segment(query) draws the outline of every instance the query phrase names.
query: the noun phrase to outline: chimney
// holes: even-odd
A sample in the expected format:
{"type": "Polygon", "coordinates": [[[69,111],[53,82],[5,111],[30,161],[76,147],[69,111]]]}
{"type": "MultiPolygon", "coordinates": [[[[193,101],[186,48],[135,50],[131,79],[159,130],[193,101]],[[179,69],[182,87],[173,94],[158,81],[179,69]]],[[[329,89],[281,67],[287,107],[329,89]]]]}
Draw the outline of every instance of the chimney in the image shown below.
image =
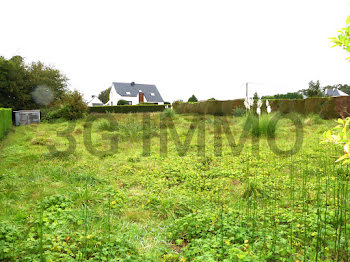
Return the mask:
{"type": "Polygon", "coordinates": [[[135,84],[135,82],[131,82],[131,86],[134,86],[135,84]]]}

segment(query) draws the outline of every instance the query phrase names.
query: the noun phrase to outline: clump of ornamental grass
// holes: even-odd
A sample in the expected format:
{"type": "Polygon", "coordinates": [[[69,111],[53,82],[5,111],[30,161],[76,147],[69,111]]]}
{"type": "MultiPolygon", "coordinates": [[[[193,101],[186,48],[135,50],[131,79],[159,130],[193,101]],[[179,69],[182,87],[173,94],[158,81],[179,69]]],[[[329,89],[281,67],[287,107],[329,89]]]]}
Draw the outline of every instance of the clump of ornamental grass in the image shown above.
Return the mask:
{"type": "Polygon", "coordinates": [[[163,113],[163,117],[169,118],[170,117],[174,117],[175,115],[175,111],[172,109],[166,109],[163,113]]]}
{"type": "Polygon", "coordinates": [[[255,114],[247,114],[243,119],[243,124],[244,128],[249,126],[250,134],[255,137],[260,137],[265,136],[270,138],[274,138],[276,134],[276,125],[271,121],[272,119],[272,114],[261,114],[260,116],[255,114]]]}
{"type": "Polygon", "coordinates": [[[247,111],[246,116],[243,120],[244,120],[244,128],[247,132],[248,127],[252,136],[257,137],[266,136],[269,138],[275,138],[275,131],[276,123],[272,122],[271,111],[271,107],[268,100],[266,100],[266,110],[267,114],[262,112],[262,107],[263,103],[261,99],[257,100],[256,105],[256,111],[254,112],[253,108],[255,103],[253,98],[245,98],[244,105],[247,111]]]}

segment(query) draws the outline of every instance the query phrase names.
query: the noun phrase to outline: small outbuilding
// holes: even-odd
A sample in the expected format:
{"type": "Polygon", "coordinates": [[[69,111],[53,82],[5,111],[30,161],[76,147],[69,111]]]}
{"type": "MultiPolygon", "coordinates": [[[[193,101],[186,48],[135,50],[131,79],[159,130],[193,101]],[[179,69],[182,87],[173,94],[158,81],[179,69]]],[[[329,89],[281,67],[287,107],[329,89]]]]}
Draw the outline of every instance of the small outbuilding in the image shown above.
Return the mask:
{"type": "Polygon", "coordinates": [[[15,125],[17,126],[22,125],[35,124],[39,124],[40,122],[40,110],[18,110],[20,111],[15,111],[13,112],[15,116],[15,125]]]}
{"type": "Polygon", "coordinates": [[[94,94],[89,102],[87,102],[87,106],[89,107],[98,106],[102,106],[104,105],[103,102],[96,96],[94,94]]]}

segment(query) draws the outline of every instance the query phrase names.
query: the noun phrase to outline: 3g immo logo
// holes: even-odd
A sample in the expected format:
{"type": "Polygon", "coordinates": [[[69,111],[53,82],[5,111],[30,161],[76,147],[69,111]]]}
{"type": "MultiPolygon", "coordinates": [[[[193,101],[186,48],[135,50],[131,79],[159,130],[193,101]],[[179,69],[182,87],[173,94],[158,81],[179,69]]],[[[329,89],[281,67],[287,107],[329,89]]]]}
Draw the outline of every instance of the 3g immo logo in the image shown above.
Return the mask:
{"type": "MultiPolygon", "coordinates": [[[[259,127],[261,118],[253,115],[248,115],[245,121],[241,132],[238,141],[235,141],[233,132],[229,122],[228,116],[214,116],[212,123],[215,133],[210,135],[206,127],[206,115],[193,115],[192,119],[188,126],[184,140],[181,140],[173,117],[166,117],[160,113],[158,130],[160,144],[159,155],[166,157],[168,152],[168,143],[172,140],[176,146],[176,150],[179,156],[184,156],[189,152],[192,141],[196,143],[197,153],[200,156],[205,156],[208,140],[205,138],[213,134],[214,138],[210,140],[214,142],[214,152],[215,156],[222,156],[223,138],[226,137],[233,157],[240,155],[246,143],[251,140],[253,150],[255,155],[259,154],[259,142],[262,137],[258,132],[261,132],[259,127]],[[197,142],[193,139],[196,131],[197,133],[197,142]]],[[[285,115],[279,114],[275,114],[269,118],[265,135],[270,149],[275,155],[289,156],[295,154],[302,148],[303,140],[303,125],[297,114],[289,114],[285,115]],[[289,148],[279,148],[276,139],[277,123],[283,119],[287,119],[292,126],[294,126],[293,130],[295,139],[293,146],[289,148]]],[[[102,157],[108,155],[113,155],[118,153],[118,133],[114,132],[107,133],[103,133],[101,138],[108,143],[108,148],[102,150],[92,143],[92,127],[95,122],[102,118],[107,120],[110,127],[116,129],[118,128],[118,122],[112,114],[97,116],[89,116],[84,123],[83,140],[86,150],[91,154],[97,157],[102,157]]],[[[57,131],[57,136],[65,138],[68,142],[67,150],[59,151],[54,144],[47,146],[51,154],[63,154],[68,155],[73,153],[76,149],[77,143],[73,133],[76,127],[76,123],[72,121],[67,123],[67,128],[62,131],[57,131]]],[[[142,144],[143,156],[149,156],[151,151],[151,118],[150,113],[143,113],[142,121],[142,144]]]]}

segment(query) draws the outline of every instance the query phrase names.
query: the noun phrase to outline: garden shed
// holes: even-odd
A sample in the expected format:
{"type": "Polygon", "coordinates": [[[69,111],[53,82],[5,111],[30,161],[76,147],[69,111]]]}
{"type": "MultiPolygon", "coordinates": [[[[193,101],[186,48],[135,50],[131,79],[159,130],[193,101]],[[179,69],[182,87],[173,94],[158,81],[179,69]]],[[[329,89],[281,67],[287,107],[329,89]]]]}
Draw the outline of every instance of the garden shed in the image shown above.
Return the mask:
{"type": "Polygon", "coordinates": [[[35,124],[39,124],[40,122],[40,110],[21,110],[17,111],[14,111],[15,117],[15,125],[17,126],[22,125],[35,124]]]}

